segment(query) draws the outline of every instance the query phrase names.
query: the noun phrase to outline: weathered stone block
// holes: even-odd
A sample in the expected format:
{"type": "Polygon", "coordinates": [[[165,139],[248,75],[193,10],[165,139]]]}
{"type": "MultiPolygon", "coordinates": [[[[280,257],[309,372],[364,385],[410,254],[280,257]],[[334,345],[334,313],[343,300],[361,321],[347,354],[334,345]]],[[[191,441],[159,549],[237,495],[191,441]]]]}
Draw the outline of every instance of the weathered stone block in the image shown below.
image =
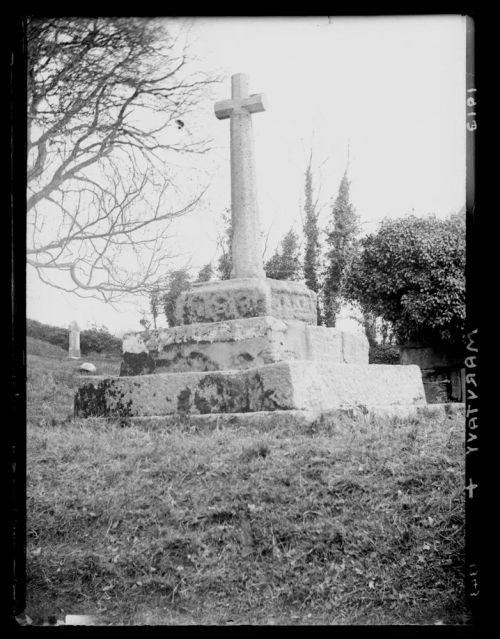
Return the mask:
{"type": "Polygon", "coordinates": [[[95,416],[116,417],[180,414],[239,413],[280,410],[326,410],[339,407],[390,405],[426,405],[419,367],[415,366],[369,365],[349,365],[299,360],[267,365],[240,371],[175,373],[127,377],[88,377],[79,388],[75,397],[75,415],[83,417],[95,416]]]}
{"type": "Polygon", "coordinates": [[[368,364],[368,344],[366,337],[331,328],[306,325],[302,322],[281,320],[268,316],[209,323],[200,323],[126,335],[123,342],[123,361],[120,375],[133,375],[153,373],[245,369],[277,362],[298,359],[314,359],[349,364],[368,364]]]}
{"type": "Polygon", "coordinates": [[[298,320],[315,326],[317,319],[316,294],[300,282],[274,280],[267,278],[242,278],[194,284],[188,291],[181,293],[176,303],[176,319],[181,324],[187,324],[211,322],[233,319],[255,317],[270,315],[280,319],[298,320]]]}
{"type": "Polygon", "coordinates": [[[154,372],[155,368],[155,361],[150,355],[144,339],[146,333],[133,333],[125,335],[122,344],[122,361],[120,371],[120,375],[125,376],[147,374],[154,372]]]}
{"type": "Polygon", "coordinates": [[[122,361],[120,369],[120,376],[129,376],[145,374],[150,374],[154,372],[156,367],[156,363],[153,357],[147,352],[138,353],[128,352],[124,351],[122,355],[122,361]]]}
{"type": "Polygon", "coordinates": [[[299,282],[266,278],[266,281],[270,287],[271,309],[269,315],[286,320],[298,320],[316,326],[317,324],[317,295],[303,283],[299,282]]]}
{"type": "Polygon", "coordinates": [[[365,406],[388,405],[417,405],[426,403],[420,370],[415,366],[380,365],[334,364],[327,361],[301,361],[289,363],[294,382],[294,392],[295,408],[307,410],[325,410],[331,408],[361,405],[365,406]]]}
{"type": "Polygon", "coordinates": [[[321,360],[331,360],[336,363],[353,364],[368,364],[369,360],[369,346],[368,341],[365,335],[328,327],[312,326],[308,326],[305,328],[308,347],[306,359],[321,360]]]}

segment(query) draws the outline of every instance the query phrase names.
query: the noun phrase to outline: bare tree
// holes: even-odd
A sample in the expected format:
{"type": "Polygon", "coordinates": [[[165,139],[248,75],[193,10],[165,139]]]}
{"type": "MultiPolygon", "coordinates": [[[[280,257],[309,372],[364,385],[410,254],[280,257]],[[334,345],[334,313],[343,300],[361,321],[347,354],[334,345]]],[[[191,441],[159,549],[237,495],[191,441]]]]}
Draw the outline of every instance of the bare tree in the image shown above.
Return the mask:
{"type": "Polygon", "coordinates": [[[164,281],[173,252],[168,243],[170,222],[191,210],[203,194],[201,186],[196,194],[182,191],[176,178],[176,158],[208,151],[208,140],[196,138],[184,123],[215,78],[190,70],[186,33],[181,27],[168,31],[164,20],[137,18],[56,18],[52,19],[27,19],[28,56],[28,126],[27,261],[44,282],[84,297],[91,296],[113,301],[128,293],[150,290],[164,281]]]}

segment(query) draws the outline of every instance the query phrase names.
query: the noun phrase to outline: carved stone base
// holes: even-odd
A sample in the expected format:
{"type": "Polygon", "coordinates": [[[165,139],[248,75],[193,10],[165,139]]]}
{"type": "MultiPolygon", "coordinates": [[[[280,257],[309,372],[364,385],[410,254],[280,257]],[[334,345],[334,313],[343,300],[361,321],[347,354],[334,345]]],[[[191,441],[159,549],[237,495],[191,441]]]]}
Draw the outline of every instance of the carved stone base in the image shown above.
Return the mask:
{"type": "Polygon", "coordinates": [[[177,300],[176,313],[177,321],[182,325],[197,323],[215,322],[225,320],[270,315],[280,319],[298,320],[310,324],[317,325],[317,295],[301,282],[275,280],[267,278],[260,279],[244,278],[194,284],[188,291],[182,293],[177,300]]]}
{"type": "Polygon", "coordinates": [[[321,411],[344,407],[394,405],[426,405],[419,366],[333,364],[325,361],[298,360],[236,371],[178,373],[123,377],[86,377],[75,395],[75,416],[86,417],[96,416],[107,417],[158,416],[173,414],[246,413],[250,412],[292,410],[321,411]]]}
{"type": "Polygon", "coordinates": [[[347,364],[368,364],[368,342],[365,336],[327,327],[311,326],[299,321],[281,320],[268,316],[252,318],[230,320],[219,322],[194,324],[126,335],[123,342],[123,360],[120,375],[138,375],[156,373],[245,369],[277,362],[297,359],[314,360],[327,360],[332,363],[347,364]]]}

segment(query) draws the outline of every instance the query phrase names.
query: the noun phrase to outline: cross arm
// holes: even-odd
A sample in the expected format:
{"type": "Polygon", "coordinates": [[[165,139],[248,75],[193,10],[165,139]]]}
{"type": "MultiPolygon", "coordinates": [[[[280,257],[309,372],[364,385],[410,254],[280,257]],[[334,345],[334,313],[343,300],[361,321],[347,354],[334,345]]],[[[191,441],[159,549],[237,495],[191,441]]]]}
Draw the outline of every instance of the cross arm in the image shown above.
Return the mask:
{"type": "Polygon", "coordinates": [[[229,99],[216,102],[214,106],[215,115],[220,120],[229,118],[235,110],[243,109],[250,113],[261,112],[265,110],[266,102],[264,94],[254,94],[245,98],[239,99],[229,99]]]}
{"type": "Polygon", "coordinates": [[[235,105],[233,100],[229,99],[219,101],[215,103],[214,108],[215,114],[217,118],[221,120],[229,118],[233,111],[235,105]]]}
{"type": "Polygon", "coordinates": [[[262,94],[253,94],[248,97],[242,100],[242,107],[246,109],[248,112],[252,113],[265,111],[266,105],[266,97],[262,94]]]}

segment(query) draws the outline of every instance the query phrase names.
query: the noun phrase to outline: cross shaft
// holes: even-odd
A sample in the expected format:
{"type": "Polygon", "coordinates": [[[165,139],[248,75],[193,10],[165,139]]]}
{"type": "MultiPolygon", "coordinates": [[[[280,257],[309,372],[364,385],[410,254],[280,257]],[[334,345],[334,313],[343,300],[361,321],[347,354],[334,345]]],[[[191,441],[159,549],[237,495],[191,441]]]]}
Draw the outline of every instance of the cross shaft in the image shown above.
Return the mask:
{"type": "Polygon", "coordinates": [[[232,86],[231,99],[217,102],[214,109],[217,119],[230,119],[231,192],[232,236],[232,278],[265,278],[262,260],[258,211],[251,113],[265,111],[265,103],[263,94],[248,94],[248,76],[240,73],[232,76],[232,86]]]}

